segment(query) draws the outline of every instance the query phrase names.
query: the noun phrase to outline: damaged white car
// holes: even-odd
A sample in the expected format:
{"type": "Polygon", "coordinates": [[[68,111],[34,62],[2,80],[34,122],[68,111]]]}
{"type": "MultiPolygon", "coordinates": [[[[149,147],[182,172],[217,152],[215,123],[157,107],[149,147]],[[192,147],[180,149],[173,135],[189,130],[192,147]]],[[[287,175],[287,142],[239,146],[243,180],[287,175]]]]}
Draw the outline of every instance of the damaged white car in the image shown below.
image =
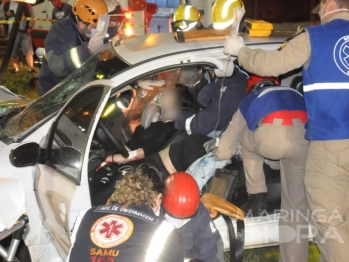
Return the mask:
{"type": "MultiPolygon", "coordinates": [[[[95,202],[97,187],[112,186],[102,179],[96,169],[104,160],[109,152],[125,153],[123,143],[128,140],[141,121],[142,113],[146,105],[158,95],[157,89],[145,90],[136,86],[139,81],[148,79],[153,80],[165,75],[176,76],[176,81],[191,88],[195,87],[205,76],[205,72],[216,68],[221,69],[226,58],[223,54],[224,37],[210,40],[195,40],[178,43],[172,33],[146,35],[135,38],[113,41],[105,45],[82,66],[42,97],[8,112],[0,116],[0,160],[1,164],[0,181],[0,255],[8,260],[15,256],[22,261],[65,261],[70,248],[70,234],[77,216],[81,210],[89,209],[95,202]],[[9,234],[15,230],[21,238],[11,242],[9,234]],[[18,218],[25,213],[27,217],[11,229],[18,218]],[[19,228],[24,228],[28,217],[29,221],[22,237],[19,228]]],[[[245,218],[244,248],[252,248],[273,245],[278,245],[278,221],[279,213],[271,211],[268,215],[256,218],[245,218]]],[[[266,170],[270,195],[268,200],[274,211],[280,207],[280,184],[278,172],[266,170]]],[[[253,48],[272,49],[278,48],[285,40],[284,36],[273,36],[265,38],[250,38],[245,36],[245,44],[253,48]]],[[[222,237],[225,249],[229,250],[228,228],[223,218],[218,217],[214,222],[222,237]]],[[[235,192],[231,201],[243,201],[246,193],[242,183],[235,192]]],[[[289,85],[293,77],[287,77],[282,84],[289,85]]],[[[115,175],[104,170],[106,177],[115,175]]],[[[236,229],[236,219],[231,218],[236,229]]]]}

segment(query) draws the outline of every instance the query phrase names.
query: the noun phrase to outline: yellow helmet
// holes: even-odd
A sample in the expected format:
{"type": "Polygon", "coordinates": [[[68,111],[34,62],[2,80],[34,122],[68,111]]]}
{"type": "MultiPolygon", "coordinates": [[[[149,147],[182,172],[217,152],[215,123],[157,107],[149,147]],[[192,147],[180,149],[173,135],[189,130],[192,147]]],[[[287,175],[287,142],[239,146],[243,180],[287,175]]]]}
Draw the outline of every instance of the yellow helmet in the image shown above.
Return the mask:
{"type": "Polygon", "coordinates": [[[108,9],[107,6],[103,0],[76,0],[73,6],[72,11],[74,15],[78,16],[81,21],[85,23],[88,23],[96,25],[100,14],[101,15],[108,13],[108,9]]]}
{"type": "Polygon", "coordinates": [[[173,22],[176,29],[184,31],[187,31],[193,28],[201,18],[200,12],[194,7],[189,5],[183,4],[181,4],[174,13],[173,22]]]}
{"type": "Polygon", "coordinates": [[[237,8],[244,8],[244,3],[240,0],[216,0],[213,6],[212,13],[213,28],[218,29],[224,29],[231,25],[233,25],[232,24],[234,20],[234,9],[237,8]]]}

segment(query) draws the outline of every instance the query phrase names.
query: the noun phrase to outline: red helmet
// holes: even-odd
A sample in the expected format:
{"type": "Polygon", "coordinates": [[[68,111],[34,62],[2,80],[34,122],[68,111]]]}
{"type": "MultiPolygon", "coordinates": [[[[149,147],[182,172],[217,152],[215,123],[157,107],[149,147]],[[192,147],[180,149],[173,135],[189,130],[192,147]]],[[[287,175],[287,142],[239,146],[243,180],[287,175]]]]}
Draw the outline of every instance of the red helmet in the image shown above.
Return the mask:
{"type": "MultiPolygon", "coordinates": [[[[262,85],[264,84],[275,85],[280,85],[278,78],[274,77],[264,77],[257,75],[250,75],[248,81],[247,79],[247,83],[246,94],[249,94],[251,91],[259,89],[259,88],[264,86],[262,85]],[[275,84],[271,84],[270,82],[271,81],[275,84]]],[[[268,85],[264,85],[265,86],[267,86],[268,85]]]]}
{"type": "Polygon", "coordinates": [[[190,175],[184,172],[176,172],[167,177],[165,181],[165,189],[162,204],[167,213],[173,217],[182,219],[192,217],[197,211],[199,207],[200,199],[200,192],[197,183],[194,178],[190,175]]]}

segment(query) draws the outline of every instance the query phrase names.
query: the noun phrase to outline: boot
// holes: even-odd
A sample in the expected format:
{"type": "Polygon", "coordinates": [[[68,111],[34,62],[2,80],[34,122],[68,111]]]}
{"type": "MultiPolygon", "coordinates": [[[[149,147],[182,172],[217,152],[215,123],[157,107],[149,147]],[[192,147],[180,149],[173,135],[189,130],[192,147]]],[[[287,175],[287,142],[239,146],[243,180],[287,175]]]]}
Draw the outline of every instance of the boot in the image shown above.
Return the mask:
{"type": "Polygon", "coordinates": [[[259,216],[263,213],[266,214],[266,210],[268,206],[266,198],[267,197],[267,193],[258,193],[256,194],[250,194],[247,202],[241,206],[241,209],[245,212],[246,216],[252,216],[250,215],[254,216],[252,217],[259,216]]]}

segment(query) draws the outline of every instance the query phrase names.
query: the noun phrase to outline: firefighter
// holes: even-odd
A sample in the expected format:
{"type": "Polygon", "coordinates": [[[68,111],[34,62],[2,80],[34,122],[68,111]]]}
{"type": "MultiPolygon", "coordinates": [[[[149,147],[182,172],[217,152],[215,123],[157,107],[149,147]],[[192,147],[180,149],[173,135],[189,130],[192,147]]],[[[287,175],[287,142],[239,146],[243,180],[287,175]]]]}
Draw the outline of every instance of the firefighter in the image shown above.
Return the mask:
{"type": "Polygon", "coordinates": [[[91,55],[95,50],[103,44],[103,40],[106,35],[102,32],[95,32],[96,27],[99,16],[108,13],[106,3],[102,0],[76,0],[71,13],[65,18],[59,20],[52,25],[45,40],[45,55],[42,62],[42,66],[38,77],[39,83],[39,94],[43,95],[76,69],[80,67],[91,55]]]}
{"type": "Polygon", "coordinates": [[[184,258],[183,241],[172,225],[159,217],[160,211],[161,200],[164,190],[164,185],[161,173],[156,168],[146,164],[142,164],[133,171],[129,171],[116,185],[115,190],[108,200],[106,205],[94,207],[87,211],[75,224],[72,236],[72,247],[67,261],[120,261],[127,262],[144,261],[183,262],[184,258]]]}
{"type": "Polygon", "coordinates": [[[311,212],[311,224],[316,227],[318,233],[315,236],[323,261],[346,261],[348,257],[349,232],[348,228],[349,218],[349,164],[348,160],[349,144],[349,123],[347,115],[349,108],[349,102],[347,98],[349,94],[348,38],[349,32],[349,0],[322,0],[319,6],[320,25],[308,27],[300,32],[277,50],[264,51],[245,47],[242,37],[229,37],[225,43],[224,52],[230,55],[238,56],[239,64],[250,72],[262,75],[277,75],[285,73],[302,66],[303,70],[304,95],[308,116],[305,137],[310,143],[306,164],[305,184],[308,204],[311,212]]]}
{"type": "Polygon", "coordinates": [[[223,246],[223,242],[219,233],[213,223],[208,211],[200,201],[200,194],[198,186],[194,178],[189,174],[182,172],[175,172],[165,179],[165,189],[162,203],[165,213],[165,219],[173,225],[178,233],[180,233],[184,241],[185,257],[190,259],[208,262],[224,262],[223,246]]]}

